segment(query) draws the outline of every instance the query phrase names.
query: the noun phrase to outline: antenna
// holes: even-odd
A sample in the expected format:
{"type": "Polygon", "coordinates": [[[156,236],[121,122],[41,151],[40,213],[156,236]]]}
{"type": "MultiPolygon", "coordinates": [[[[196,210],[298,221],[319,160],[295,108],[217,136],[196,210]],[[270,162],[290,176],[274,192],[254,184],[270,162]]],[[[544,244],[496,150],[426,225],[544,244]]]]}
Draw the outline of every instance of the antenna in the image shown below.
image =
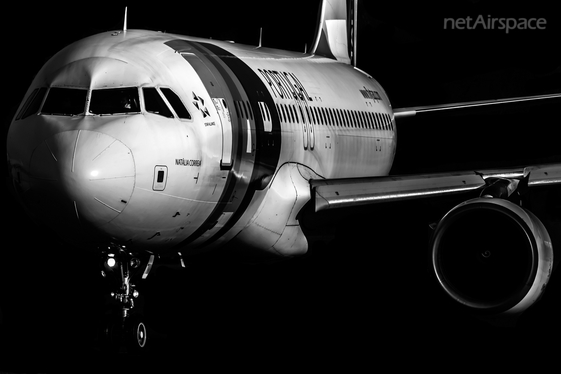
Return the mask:
{"type": "Polygon", "coordinates": [[[355,0],[350,3],[351,8],[352,18],[350,21],[351,25],[351,33],[350,42],[352,46],[351,49],[352,56],[351,61],[352,59],[352,65],[356,67],[357,65],[357,50],[358,34],[357,36],[358,30],[358,0],[355,0]]]}
{"type": "Polygon", "coordinates": [[[126,32],[127,30],[127,13],[128,7],[125,7],[124,20],[123,28],[123,32],[126,32]]]}
{"type": "Polygon", "coordinates": [[[260,31],[259,42],[258,48],[261,48],[262,46],[262,35],[263,29],[264,28],[260,27],[260,31]]]}

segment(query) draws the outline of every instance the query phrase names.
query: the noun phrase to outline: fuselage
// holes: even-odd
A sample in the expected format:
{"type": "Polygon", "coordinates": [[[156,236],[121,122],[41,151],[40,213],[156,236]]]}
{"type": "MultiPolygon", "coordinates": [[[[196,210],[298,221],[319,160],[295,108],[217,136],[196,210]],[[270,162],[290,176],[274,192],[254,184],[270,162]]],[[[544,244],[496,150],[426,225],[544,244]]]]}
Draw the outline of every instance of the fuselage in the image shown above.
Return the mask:
{"type": "Polygon", "coordinates": [[[17,193],[29,213],[55,230],[64,238],[77,244],[101,244],[109,242],[155,253],[177,250],[187,253],[210,249],[235,239],[246,242],[243,232],[252,224],[263,226],[255,218],[267,208],[267,194],[283,166],[294,165],[306,170],[308,178],[337,178],[388,175],[396,149],[396,126],[388,97],[375,79],[354,67],[323,57],[149,31],[130,30],[125,32],[107,32],[78,41],[55,55],[36,76],[11,124],[8,137],[8,160],[17,193]]]}

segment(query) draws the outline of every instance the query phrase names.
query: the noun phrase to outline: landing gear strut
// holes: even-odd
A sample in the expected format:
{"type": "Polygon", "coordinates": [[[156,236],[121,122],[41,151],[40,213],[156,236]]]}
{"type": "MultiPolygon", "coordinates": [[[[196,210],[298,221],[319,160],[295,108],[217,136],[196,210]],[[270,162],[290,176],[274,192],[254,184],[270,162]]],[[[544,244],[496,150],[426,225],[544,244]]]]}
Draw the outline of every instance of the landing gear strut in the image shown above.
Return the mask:
{"type": "Polygon", "coordinates": [[[152,268],[154,260],[154,254],[139,255],[128,251],[125,246],[112,245],[102,252],[101,275],[110,282],[112,290],[110,294],[112,308],[102,322],[101,337],[102,348],[115,352],[120,351],[123,347],[129,352],[136,352],[146,349],[149,336],[148,330],[142,316],[142,308],[138,306],[140,294],[134,283],[141,279],[146,279],[152,268]]]}

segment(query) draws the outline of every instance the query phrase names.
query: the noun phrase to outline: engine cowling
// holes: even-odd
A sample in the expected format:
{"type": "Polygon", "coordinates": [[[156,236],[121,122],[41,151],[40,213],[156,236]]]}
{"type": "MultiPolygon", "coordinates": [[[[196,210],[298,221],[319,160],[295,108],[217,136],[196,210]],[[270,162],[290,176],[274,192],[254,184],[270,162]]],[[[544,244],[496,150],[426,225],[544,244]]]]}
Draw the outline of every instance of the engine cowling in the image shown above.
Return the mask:
{"type": "Polygon", "coordinates": [[[553,266],[553,250],[550,236],[541,221],[531,212],[507,200],[482,197],[463,202],[448,212],[438,224],[431,243],[433,268],[440,284],[449,296],[472,311],[487,316],[511,317],[520,314],[540,298],[550,278],[553,266]]]}

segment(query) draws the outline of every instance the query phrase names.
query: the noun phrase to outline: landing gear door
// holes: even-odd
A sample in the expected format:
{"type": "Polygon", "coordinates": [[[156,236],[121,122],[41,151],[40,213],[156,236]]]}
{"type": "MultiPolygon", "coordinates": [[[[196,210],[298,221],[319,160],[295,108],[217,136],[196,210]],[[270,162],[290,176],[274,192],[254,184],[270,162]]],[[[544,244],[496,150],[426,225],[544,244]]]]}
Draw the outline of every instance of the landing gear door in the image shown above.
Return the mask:
{"type": "Polygon", "coordinates": [[[220,165],[222,170],[226,169],[230,169],[232,166],[232,126],[230,114],[225,98],[212,98],[213,102],[215,106],[219,116],[222,133],[222,150],[221,163],[220,165]]]}

